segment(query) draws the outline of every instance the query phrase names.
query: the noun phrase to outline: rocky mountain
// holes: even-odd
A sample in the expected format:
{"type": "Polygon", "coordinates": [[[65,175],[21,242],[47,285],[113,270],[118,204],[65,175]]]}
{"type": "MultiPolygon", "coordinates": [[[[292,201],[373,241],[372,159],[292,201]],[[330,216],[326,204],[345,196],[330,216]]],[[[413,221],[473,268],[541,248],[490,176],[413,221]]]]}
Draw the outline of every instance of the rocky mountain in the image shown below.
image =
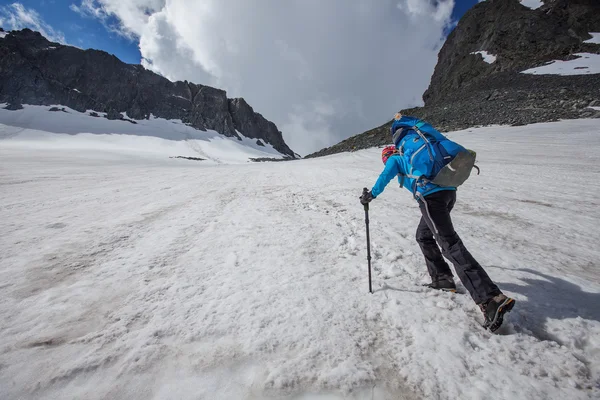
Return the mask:
{"type": "MultiPolygon", "coordinates": [[[[600,55],[600,46],[589,32],[600,32],[600,0],[545,0],[542,6],[534,9],[524,5],[518,0],[487,0],[476,5],[466,13],[449,35],[438,56],[438,60],[429,87],[423,95],[424,106],[401,111],[405,114],[413,115],[427,120],[443,131],[462,129],[475,126],[494,124],[507,124],[516,125],[576,118],[600,118],[600,74],[588,70],[586,66],[575,67],[573,72],[579,75],[537,74],[522,72],[546,65],[556,60],[569,60],[600,55]]],[[[308,156],[317,156],[390,143],[389,123],[348,139],[336,145],[308,156]]]]}
{"type": "Polygon", "coordinates": [[[239,138],[237,131],[247,137],[257,139],[257,143],[269,143],[279,152],[291,158],[296,158],[295,153],[287,146],[275,124],[254,111],[243,98],[228,99],[225,91],[211,87],[184,81],[173,82],[138,65],[130,65],[103,51],[85,50],[50,42],[39,33],[26,29],[7,33],[0,30],[0,103],[8,103],[8,108],[20,108],[22,104],[45,105],[60,104],[82,112],[89,110],[105,112],[108,119],[123,119],[123,111],[132,120],[148,119],[151,114],[159,118],[178,119],[199,130],[214,130],[226,136],[239,138]]]}

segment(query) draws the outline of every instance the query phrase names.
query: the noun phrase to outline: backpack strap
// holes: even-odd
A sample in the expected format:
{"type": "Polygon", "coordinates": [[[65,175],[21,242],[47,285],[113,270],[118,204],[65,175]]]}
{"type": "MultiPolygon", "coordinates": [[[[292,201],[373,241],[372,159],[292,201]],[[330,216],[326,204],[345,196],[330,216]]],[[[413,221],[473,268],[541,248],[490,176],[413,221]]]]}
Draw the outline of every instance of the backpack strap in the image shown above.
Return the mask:
{"type": "MultiPolygon", "coordinates": [[[[405,178],[414,179],[415,181],[414,185],[422,187],[432,182],[423,175],[418,176],[410,173],[408,174],[404,174],[398,173],[397,175],[400,180],[400,187],[403,187],[405,178]]],[[[417,191],[416,190],[416,186],[414,189],[413,187],[413,192],[417,191]]]]}
{"type": "Polygon", "coordinates": [[[425,134],[420,130],[418,125],[423,125],[423,122],[420,122],[414,125],[412,129],[423,139],[427,146],[428,153],[430,158],[430,162],[434,160],[433,153],[430,147],[431,147],[431,143],[430,142],[427,138],[425,134]]]}
{"type": "Polygon", "coordinates": [[[423,187],[430,183],[431,181],[424,176],[412,176],[411,178],[415,179],[412,189],[413,197],[417,200],[420,196],[422,199],[422,195],[417,190],[418,187],[423,187]]]}
{"type": "Polygon", "coordinates": [[[412,128],[406,126],[402,126],[396,130],[392,137],[394,145],[398,146],[399,143],[404,139],[408,132],[406,132],[412,128]]]}
{"type": "MultiPolygon", "coordinates": [[[[404,155],[404,146],[405,144],[408,140],[408,134],[404,134],[398,146],[398,151],[400,155],[404,155]]],[[[412,130],[415,131],[411,128],[407,128],[403,128],[408,131],[412,130]]]]}
{"type": "Polygon", "coordinates": [[[403,140],[402,140],[399,147],[398,146],[398,151],[401,156],[405,155],[404,154],[404,145],[405,141],[403,140]]]}
{"type": "Polygon", "coordinates": [[[433,219],[432,219],[428,204],[424,197],[421,193],[417,193],[415,197],[418,201],[422,201],[423,204],[427,215],[432,224],[433,228],[433,232],[436,237],[440,234],[437,227],[433,219]]]}

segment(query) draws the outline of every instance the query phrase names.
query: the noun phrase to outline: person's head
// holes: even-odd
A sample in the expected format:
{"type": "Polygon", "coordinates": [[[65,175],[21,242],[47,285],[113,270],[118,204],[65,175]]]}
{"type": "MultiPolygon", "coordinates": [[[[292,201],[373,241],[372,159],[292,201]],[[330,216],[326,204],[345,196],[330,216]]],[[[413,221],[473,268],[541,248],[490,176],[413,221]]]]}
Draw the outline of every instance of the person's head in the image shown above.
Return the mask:
{"type": "Polygon", "coordinates": [[[385,165],[390,156],[394,155],[392,154],[397,154],[398,152],[395,146],[391,145],[389,146],[387,146],[382,149],[381,158],[382,156],[382,161],[385,165]]]}

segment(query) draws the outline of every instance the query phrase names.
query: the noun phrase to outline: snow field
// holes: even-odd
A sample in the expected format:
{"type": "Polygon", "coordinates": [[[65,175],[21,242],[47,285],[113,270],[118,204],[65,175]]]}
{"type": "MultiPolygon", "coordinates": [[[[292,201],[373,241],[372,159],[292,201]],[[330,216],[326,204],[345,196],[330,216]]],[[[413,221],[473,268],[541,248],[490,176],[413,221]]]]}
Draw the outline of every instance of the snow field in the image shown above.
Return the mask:
{"type": "MultiPolygon", "coordinates": [[[[179,120],[167,120],[151,116],[149,120],[136,120],[134,124],[128,121],[110,120],[103,118],[105,113],[97,112],[98,117],[89,116],[93,109],[83,113],[59,105],[55,106],[66,111],[48,111],[52,106],[25,105],[22,110],[11,111],[4,109],[5,104],[0,104],[0,122],[9,126],[0,133],[0,139],[8,138],[6,145],[37,147],[46,148],[84,150],[89,149],[106,150],[112,153],[132,154],[163,157],[165,153],[169,156],[186,156],[203,158],[209,163],[246,163],[251,158],[283,158],[281,154],[268,143],[263,146],[256,145],[256,139],[251,139],[238,132],[241,139],[225,137],[214,130],[201,131],[186,125],[179,120]]],[[[124,118],[128,118],[127,113],[122,113],[124,118]]],[[[88,151],[88,156],[96,156],[88,151]]]]}
{"type": "Polygon", "coordinates": [[[427,280],[425,264],[413,236],[420,216],[416,203],[393,182],[370,206],[374,294],[368,294],[364,212],[357,199],[363,186],[371,187],[382,168],[378,149],[284,163],[229,165],[172,159],[146,154],[114,147],[44,148],[50,138],[25,130],[19,138],[0,141],[0,297],[0,398],[179,399],[588,399],[600,396],[600,276],[597,226],[600,222],[600,136],[597,120],[581,120],[521,127],[488,127],[452,133],[448,136],[477,151],[482,174],[471,178],[460,190],[453,215],[456,227],[466,245],[504,291],[518,300],[504,327],[494,336],[480,327],[481,315],[467,294],[432,293],[419,285],[427,280]]]}
{"type": "Polygon", "coordinates": [[[539,75],[561,75],[566,76],[575,75],[600,74],[600,54],[586,53],[575,53],[576,59],[565,61],[559,60],[555,60],[545,65],[523,71],[520,73],[539,75]]]}

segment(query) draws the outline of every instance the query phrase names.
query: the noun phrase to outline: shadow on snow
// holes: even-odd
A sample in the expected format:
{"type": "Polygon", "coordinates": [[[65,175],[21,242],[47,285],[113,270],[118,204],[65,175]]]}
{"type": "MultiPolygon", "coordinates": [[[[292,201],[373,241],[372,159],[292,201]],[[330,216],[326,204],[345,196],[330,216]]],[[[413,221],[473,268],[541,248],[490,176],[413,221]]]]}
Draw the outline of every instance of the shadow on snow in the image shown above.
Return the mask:
{"type": "Polygon", "coordinates": [[[559,338],[547,331],[546,326],[548,320],[559,320],[580,318],[600,322],[600,293],[586,292],[579,286],[564,279],[527,268],[510,269],[498,267],[491,267],[517,272],[523,272],[533,276],[519,276],[518,279],[526,284],[508,283],[497,283],[503,291],[511,292],[523,295],[527,299],[519,299],[513,312],[517,311],[518,317],[514,316],[510,319],[517,325],[516,330],[523,329],[529,331],[536,337],[542,340],[551,340],[564,345],[559,338]]]}

